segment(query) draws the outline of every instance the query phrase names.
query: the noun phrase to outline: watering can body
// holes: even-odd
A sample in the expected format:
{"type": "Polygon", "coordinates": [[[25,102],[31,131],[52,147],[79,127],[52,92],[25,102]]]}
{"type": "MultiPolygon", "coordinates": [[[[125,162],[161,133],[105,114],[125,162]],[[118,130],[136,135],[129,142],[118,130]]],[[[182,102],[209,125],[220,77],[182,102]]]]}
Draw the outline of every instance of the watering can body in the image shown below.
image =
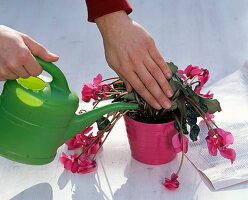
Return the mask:
{"type": "Polygon", "coordinates": [[[46,164],[52,161],[56,155],[57,149],[65,142],[74,136],[86,127],[106,113],[117,110],[138,109],[136,104],[121,103],[111,104],[85,113],[81,115],[74,114],[78,107],[79,99],[75,92],[69,89],[68,84],[62,72],[52,63],[47,63],[38,58],[36,58],[39,63],[54,79],[50,82],[45,82],[38,78],[34,77],[27,79],[9,80],[5,82],[3,91],[0,97],[0,155],[9,159],[22,163],[38,165],[46,164]]]}

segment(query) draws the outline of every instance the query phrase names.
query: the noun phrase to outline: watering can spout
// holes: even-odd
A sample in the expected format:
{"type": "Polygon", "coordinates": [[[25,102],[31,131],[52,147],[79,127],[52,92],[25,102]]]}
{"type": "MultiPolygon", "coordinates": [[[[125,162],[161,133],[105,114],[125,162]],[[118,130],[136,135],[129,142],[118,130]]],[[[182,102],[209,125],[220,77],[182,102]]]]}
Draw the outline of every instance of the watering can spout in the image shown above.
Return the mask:
{"type": "Polygon", "coordinates": [[[85,128],[100,118],[104,115],[111,112],[115,111],[124,110],[136,110],[138,107],[138,105],[133,103],[118,102],[116,103],[112,103],[108,105],[98,108],[92,110],[79,115],[75,114],[72,119],[66,132],[63,140],[61,145],[66,142],[77,134],[85,128]]]}

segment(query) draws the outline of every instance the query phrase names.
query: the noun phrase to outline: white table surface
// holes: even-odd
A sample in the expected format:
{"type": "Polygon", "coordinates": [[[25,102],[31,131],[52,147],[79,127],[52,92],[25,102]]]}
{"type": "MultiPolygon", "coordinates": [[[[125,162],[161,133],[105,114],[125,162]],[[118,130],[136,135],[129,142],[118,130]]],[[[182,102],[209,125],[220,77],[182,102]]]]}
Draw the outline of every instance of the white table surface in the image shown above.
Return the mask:
{"type": "MultiPolygon", "coordinates": [[[[33,166],[21,164],[0,157],[0,200],[27,200],[39,199],[52,200],[71,200],[86,199],[95,200],[108,199],[127,200],[182,199],[186,200],[197,199],[247,199],[248,193],[248,182],[217,191],[209,183],[186,159],[179,177],[180,187],[177,191],[172,192],[164,189],[161,183],[164,177],[170,175],[173,169],[177,169],[180,159],[180,155],[169,164],[158,166],[153,166],[142,164],[131,158],[123,120],[121,120],[115,128],[97,158],[98,167],[93,173],[85,175],[75,174],[65,171],[59,161],[59,157],[66,147],[62,146],[58,151],[57,157],[52,163],[42,166],[33,166]]],[[[191,0],[187,1],[159,0],[148,1],[142,0],[129,0],[135,11],[130,16],[145,27],[152,35],[161,53],[167,61],[172,61],[181,68],[185,68],[189,64],[198,65],[209,69],[211,76],[209,84],[213,83],[240,68],[248,57],[248,1],[242,0],[211,0],[205,1],[191,0]]],[[[83,0],[31,0],[0,0],[0,23],[11,27],[27,34],[45,46],[51,51],[59,55],[60,59],[57,63],[66,75],[70,86],[80,96],[82,83],[89,81],[98,73],[102,73],[105,78],[115,75],[106,64],[101,38],[95,24],[87,23],[87,13],[85,4],[83,0]]]]}

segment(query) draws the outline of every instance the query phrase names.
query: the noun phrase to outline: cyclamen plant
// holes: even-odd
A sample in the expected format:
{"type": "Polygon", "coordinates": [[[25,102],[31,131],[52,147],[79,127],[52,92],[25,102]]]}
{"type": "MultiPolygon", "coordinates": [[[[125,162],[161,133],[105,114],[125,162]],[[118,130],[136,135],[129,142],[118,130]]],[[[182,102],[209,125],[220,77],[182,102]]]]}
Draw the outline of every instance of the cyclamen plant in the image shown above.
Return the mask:
{"type": "Polygon", "coordinates": [[[102,80],[102,75],[98,74],[93,80],[93,84],[89,82],[83,84],[82,95],[82,100],[89,103],[92,98],[94,100],[93,104],[95,109],[99,102],[110,99],[114,102],[120,101],[137,103],[139,106],[138,110],[132,111],[119,111],[114,113],[110,113],[95,122],[99,130],[94,136],[92,131],[94,123],[82,131],[67,142],[68,150],[81,149],[81,154],[77,154],[67,155],[63,152],[60,161],[64,164],[64,168],[73,172],[85,174],[93,171],[96,166],[96,162],[95,157],[109,135],[117,121],[126,114],[133,119],[147,123],[160,123],[175,120],[174,127],[179,132],[172,137],[172,142],[175,152],[182,152],[181,162],[177,172],[172,174],[170,179],[166,178],[163,184],[168,190],[176,190],[179,186],[178,175],[183,163],[184,155],[188,150],[188,144],[189,140],[187,134],[193,142],[197,140],[200,129],[197,123],[197,119],[201,116],[208,128],[208,133],[206,140],[209,153],[213,156],[217,156],[219,150],[221,156],[228,159],[233,163],[236,158],[236,152],[232,148],[228,148],[234,141],[232,134],[218,127],[213,120],[215,111],[221,112],[220,102],[213,98],[213,94],[209,91],[205,94],[200,93],[203,87],[209,79],[209,70],[190,65],[184,70],[180,70],[172,63],[167,63],[171,70],[173,75],[169,82],[174,92],[174,96],[170,98],[172,105],[170,109],[166,109],[156,110],[150,106],[147,102],[134,91],[128,93],[122,80],[118,77],[102,80]]]}

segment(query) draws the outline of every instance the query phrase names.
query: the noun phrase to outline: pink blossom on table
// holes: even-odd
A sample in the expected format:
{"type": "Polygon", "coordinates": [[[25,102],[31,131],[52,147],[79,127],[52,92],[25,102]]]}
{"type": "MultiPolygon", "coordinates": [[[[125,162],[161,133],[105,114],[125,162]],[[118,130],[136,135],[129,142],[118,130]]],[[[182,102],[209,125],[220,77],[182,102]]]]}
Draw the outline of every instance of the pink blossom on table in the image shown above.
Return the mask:
{"type": "Polygon", "coordinates": [[[175,190],[179,187],[179,183],[177,179],[178,177],[174,172],[171,176],[171,179],[165,178],[165,182],[163,183],[164,187],[165,187],[170,190],[174,191],[175,190]]]}
{"type": "MultiPolygon", "coordinates": [[[[172,144],[175,151],[177,153],[181,152],[183,148],[182,143],[182,138],[180,138],[180,134],[178,133],[176,134],[172,137],[172,144]]],[[[188,143],[189,141],[187,137],[186,136],[182,136],[184,137],[184,153],[187,153],[188,149],[188,143]]]]}
{"type": "Polygon", "coordinates": [[[91,99],[92,97],[94,100],[98,100],[100,98],[106,98],[106,96],[104,92],[103,95],[98,95],[96,94],[100,92],[104,89],[105,93],[106,92],[110,91],[110,88],[107,86],[101,83],[102,79],[102,75],[100,74],[98,74],[93,80],[93,84],[89,82],[83,84],[82,93],[81,91],[82,96],[82,100],[85,102],[89,102],[91,99]]]}
{"type": "Polygon", "coordinates": [[[79,133],[75,136],[69,140],[65,143],[68,147],[68,150],[71,150],[79,148],[82,144],[83,146],[82,135],[85,135],[89,133],[93,128],[92,126],[87,128],[86,128],[79,133]]]}
{"type": "Polygon", "coordinates": [[[230,159],[232,164],[234,162],[236,158],[236,151],[230,148],[226,148],[230,145],[233,144],[234,139],[231,133],[219,128],[215,128],[214,130],[216,134],[215,136],[211,129],[208,133],[208,135],[206,138],[208,148],[209,152],[212,156],[216,156],[217,154],[217,150],[219,150],[220,154],[225,158],[230,159]]]}
{"type": "Polygon", "coordinates": [[[83,155],[78,158],[78,155],[76,154],[71,155],[67,155],[63,152],[62,151],[62,155],[60,158],[61,163],[63,164],[65,169],[70,171],[73,173],[80,173],[84,174],[92,172],[96,166],[96,162],[94,158],[94,160],[90,160],[88,157],[84,156],[83,155]]]}
{"type": "Polygon", "coordinates": [[[61,163],[64,165],[64,168],[72,172],[72,173],[76,173],[78,170],[79,165],[77,157],[79,156],[76,154],[71,155],[67,155],[63,152],[62,151],[62,156],[60,158],[61,163]]]}
{"type": "Polygon", "coordinates": [[[77,172],[83,174],[89,173],[93,171],[96,166],[96,160],[94,159],[95,160],[90,160],[87,156],[83,156],[83,155],[79,157],[80,163],[79,161],[79,166],[77,172]]]}

